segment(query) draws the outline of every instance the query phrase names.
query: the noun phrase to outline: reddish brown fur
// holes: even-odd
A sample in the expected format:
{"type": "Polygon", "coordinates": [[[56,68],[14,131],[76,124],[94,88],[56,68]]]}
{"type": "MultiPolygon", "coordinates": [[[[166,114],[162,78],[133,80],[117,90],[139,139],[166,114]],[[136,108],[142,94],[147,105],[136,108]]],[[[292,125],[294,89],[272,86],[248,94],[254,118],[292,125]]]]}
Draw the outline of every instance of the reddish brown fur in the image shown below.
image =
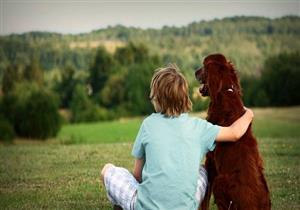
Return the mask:
{"type": "MultiPolygon", "coordinates": [[[[220,210],[267,210],[271,209],[271,202],[268,187],[263,172],[263,162],[259,153],[256,140],[252,133],[250,125],[247,131],[240,140],[234,143],[217,143],[215,150],[207,154],[205,164],[208,171],[209,187],[204,200],[201,205],[201,210],[208,210],[211,193],[214,194],[216,204],[220,210]],[[230,205],[230,200],[233,203],[230,205]]],[[[244,113],[239,82],[233,65],[229,62],[227,62],[225,57],[220,54],[214,54],[205,58],[204,63],[204,68],[197,71],[196,76],[203,82],[205,87],[200,90],[203,96],[209,95],[211,99],[209,107],[207,120],[215,124],[223,126],[229,126],[244,113]],[[227,90],[231,88],[233,91],[227,90]]]]}

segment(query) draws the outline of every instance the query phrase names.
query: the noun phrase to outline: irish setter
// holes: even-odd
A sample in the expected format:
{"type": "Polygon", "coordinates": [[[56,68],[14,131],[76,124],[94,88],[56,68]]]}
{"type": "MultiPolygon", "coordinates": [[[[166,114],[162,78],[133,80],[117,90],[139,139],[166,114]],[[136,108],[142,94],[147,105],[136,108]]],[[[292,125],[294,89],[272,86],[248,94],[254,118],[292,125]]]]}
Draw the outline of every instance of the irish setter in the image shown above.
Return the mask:
{"type": "MultiPolygon", "coordinates": [[[[207,154],[205,165],[208,171],[208,176],[209,186],[204,199],[200,207],[203,210],[209,209],[209,201],[212,193],[213,193],[217,207],[221,210],[267,210],[271,209],[271,204],[269,190],[263,172],[263,162],[258,150],[257,142],[251,131],[251,124],[247,131],[240,140],[234,143],[227,142],[221,143],[217,143],[215,150],[207,154]]],[[[202,85],[199,90],[202,96],[210,96],[210,101],[207,120],[212,123],[224,126],[229,126],[245,112],[241,96],[241,90],[236,72],[231,62],[227,62],[226,58],[221,54],[213,54],[206,57],[203,62],[204,66],[196,71],[195,76],[202,85]]]]}

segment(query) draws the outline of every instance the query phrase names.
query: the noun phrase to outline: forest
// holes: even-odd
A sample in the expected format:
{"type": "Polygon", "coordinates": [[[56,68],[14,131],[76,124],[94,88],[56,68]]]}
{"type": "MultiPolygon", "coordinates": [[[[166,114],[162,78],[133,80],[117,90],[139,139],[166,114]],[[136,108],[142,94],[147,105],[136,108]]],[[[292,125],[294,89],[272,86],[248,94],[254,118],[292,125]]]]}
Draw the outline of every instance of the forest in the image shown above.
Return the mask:
{"type": "Polygon", "coordinates": [[[212,53],[222,53],[234,63],[238,73],[243,90],[243,98],[246,106],[291,106],[300,104],[300,97],[297,91],[300,87],[300,16],[290,16],[274,19],[259,17],[245,17],[241,16],[214,20],[194,22],[182,27],[165,26],[160,29],[144,29],[119,25],[109,27],[82,34],[63,34],[44,32],[32,32],[21,34],[13,34],[0,37],[0,76],[1,80],[0,107],[0,126],[8,131],[8,136],[16,135],[33,138],[47,138],[56,135],[62,123],[71,123],[110,120],[126,116],[136,116],[150,114],[153,110],[148,98],[149,92],[149,84],[154,70],[169,63],[176,63],[190,82],[190,92],[194,106],[193,110],[198,111],[206,109],[209,102],[207,98],[200,97],[198,93],[198,85],[194,77],[194,72],[202,63],[203,58],[212,53]]]}

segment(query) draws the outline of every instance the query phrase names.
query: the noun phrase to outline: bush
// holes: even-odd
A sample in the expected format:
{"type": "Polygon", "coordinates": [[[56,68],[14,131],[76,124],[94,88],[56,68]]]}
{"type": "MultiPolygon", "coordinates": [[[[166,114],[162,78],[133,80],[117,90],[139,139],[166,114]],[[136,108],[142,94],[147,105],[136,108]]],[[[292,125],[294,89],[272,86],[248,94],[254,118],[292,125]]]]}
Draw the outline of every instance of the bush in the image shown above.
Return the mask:
{"type": "Polygon", "coordinates": [[[300,95],[298,92],[300,88],[300,72],[299,68],[300,64],[300,52],[296,52],[294,53],[282,53],[276,56],[273,56],[267,59],[265,63],[264,68],[261,75],[261,81],[262,87],[265,91],[269,98],[272,106],[285,106],[300,105],[300,95]]]}
{"type": "Polygon", "coordinates": [[[261,78],[252,77],[248,76],[244,76],[241,80],[242,91],[243,99],[245,106],[265,107],[269,106],[270,104],[269,96],[268,96],[266,92],[263,88],[262,85],[261,78]]]}
{"type": "Polygon", "coordinates": [[[1,118],[0,121],[0,140],[6,142],[12,142],[13,138],[14,140],[15,135],[14,130],[12,124],[8,121],[4,119],[1,118]]]}
{"type": "Polygon", "coordinates": [[[241,84],[243,88],[243,98],[246,106],[285,106],[300,105],[300,95],[297,93],[300,88],[300,82],[299,84],[300,76],[299,66],[300,64],[300,55],[299,51],[294,53],[282,53],[278,55],[270,57],[266,60],[260,78],[254,77],[244,76],[241,81],[241,84]]]}
{"type": "Polygon", "coordinates": [[[128,103],[128,108],[133,115],[144,115],[149,114],[153,112],[153,107],[149,99],[150,89],[150,85],[151,79],[155,69],[157,68],[157,65],[153,62],[148,62],[137,64],[132,65],[129,69],[129,70],[125,86],[127,103],[128,103]]]}
{"type": "Polygon", "coordinates": [[[200,98],[200,99],[198,98],[194,100],[195,99],[192,99],[193,105],[193,111],[196,112],[207,110],[209,105],[210,100],[206,97],[207,98],[200,98]]]}
{"type": "Polygon", "coordinates": [[[266,107],[270,104],[268,96],[264,90],[263,89],[259,89],[261,90],[257,91],[257,94],[256,94],[254,106],[259,107],[266,107]]]}
{"type": "Polygon", "coordinates": [[[71,121],[74,122],[88,122],[105,120],[109,120],[113,118],[112,114],[106,109],[101,107],[100,107],[92,102],[89,98],[87,94],[87,89],[82,85],[80,84],[75,87],[75,90],[72,97],[71,106],[72,116],[71,121]]]}
{"type": "Polygon", "coordinates": [[[4,113],[13,124],[17,135],[28,138],[33,138],[44,139],[56,136],[61,126],[61,120],[60,116],[58,112],[58,101],[56,96],[49,92],[43,89],[41,89],[34,83],[22,83],[17,85],[13,92],[11,94],[4,96],[3,103],[3,107],[4,113]]]}
{"type": "Polygon", "coordinates": [[[197,86],[195,88],[191,88],[190,91],[190,97],[192,101],[193,105],[193,111],[196,112],[207,110],[209,105],[210,101],[209,97],[203,97],[199,92],[199,88],[197,83],[197,86]]]}
{"type": "Polygon", "coordinates": [[[78,110],[74,112],[73,113],[72,122],[88,122],[101,121],[110,120],[113,118],[112,113],[105,109],[106,108],[98,107],[98,105],[92,103],[92,102],[88,105],[86,110],[78,110]]]}

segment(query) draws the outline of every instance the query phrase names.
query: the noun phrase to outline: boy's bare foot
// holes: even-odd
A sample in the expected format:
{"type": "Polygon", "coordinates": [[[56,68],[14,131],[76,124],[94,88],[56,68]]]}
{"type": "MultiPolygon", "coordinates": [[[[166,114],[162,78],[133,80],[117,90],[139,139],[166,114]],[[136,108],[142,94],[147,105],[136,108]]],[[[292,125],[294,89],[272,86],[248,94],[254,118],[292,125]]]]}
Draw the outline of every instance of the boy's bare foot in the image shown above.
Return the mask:
{"type": "Polygon", "coordinates": [[[110,163],[106,163],[108,164],[105,164],[101,171],[101,180],[103,181],[104,180],[104,176],[108,168],[113,167],[111,166],[115,166],[114,165],[110,163]]]}

